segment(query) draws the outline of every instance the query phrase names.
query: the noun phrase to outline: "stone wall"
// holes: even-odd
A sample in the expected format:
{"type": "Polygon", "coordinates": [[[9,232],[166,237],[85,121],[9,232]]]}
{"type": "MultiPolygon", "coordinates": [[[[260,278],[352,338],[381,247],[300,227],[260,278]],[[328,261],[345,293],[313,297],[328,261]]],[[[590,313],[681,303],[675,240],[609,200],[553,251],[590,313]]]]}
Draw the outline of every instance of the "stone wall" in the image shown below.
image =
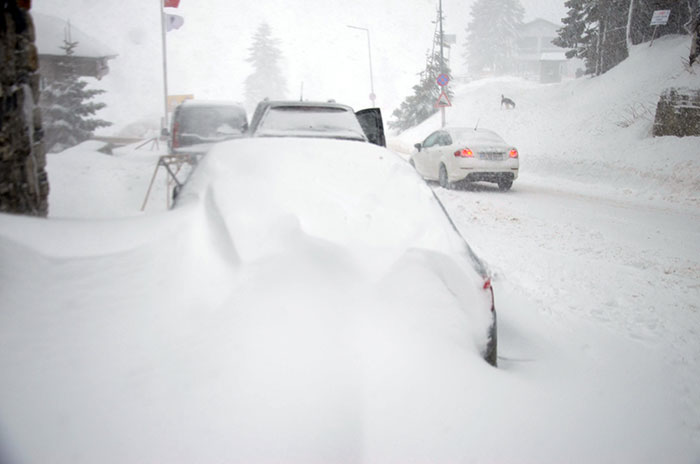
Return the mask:
{"type": "Polygon", "coordinates": [[[681,137],[686,136],[700,136],[700,90],[684,88],[668,88],[662,94],[657,105],[653,130],[653,136],[664,136],[668,135],[681,137]]]}
{"type": "Polygon", "coordinates": [[[38,106],[39,90],[38,58],[34,40],[34,29],[29,10],[29,0],[0,0],[0,212],[46,216],[48,212],[48,196],[49,186],[46,171],[46,156],[42,141],[41,113],[38,106]]]}

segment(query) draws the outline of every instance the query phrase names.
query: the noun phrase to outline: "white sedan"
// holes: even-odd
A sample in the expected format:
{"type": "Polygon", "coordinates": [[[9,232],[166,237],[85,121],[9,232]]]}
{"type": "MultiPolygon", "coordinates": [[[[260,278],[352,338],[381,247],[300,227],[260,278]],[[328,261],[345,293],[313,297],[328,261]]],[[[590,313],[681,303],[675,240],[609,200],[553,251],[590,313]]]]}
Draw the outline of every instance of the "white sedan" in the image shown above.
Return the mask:
{"type": "Polygon", "coordinates": [[[438,130],[429,135],[423,142],[415,144],[416,150],[411,156],[410,162],[421,176],[428,180],[438,181],[442,187],[449,188],[459,181],[469,182],[478,181],[495,182],[502,191],[510,189],[514,180],[518,178],[519,164],[519,154],[517,149],[507,143],[497,134],[491,130],[460,127],[452,127],[438,130]]]}

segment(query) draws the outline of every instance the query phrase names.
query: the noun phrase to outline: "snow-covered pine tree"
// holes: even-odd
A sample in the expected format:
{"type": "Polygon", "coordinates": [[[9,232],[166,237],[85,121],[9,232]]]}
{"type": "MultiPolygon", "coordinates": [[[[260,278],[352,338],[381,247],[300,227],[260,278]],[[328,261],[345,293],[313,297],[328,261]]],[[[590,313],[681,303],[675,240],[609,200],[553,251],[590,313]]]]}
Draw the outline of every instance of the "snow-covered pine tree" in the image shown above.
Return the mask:
{"type": "Polygon", "coordinates": [[[565,26],[558,30],[559,36],[552,42],[556,45],[570,49],[567,53],[567,57],[578,57],[584,59],[586,68],[586,74],[598,75],[605,72],[627,57],[627,23],[630,0],[568,0],[565,4],[569,9],[566,17],[561,20],[565,26]]]}
{"type": "Polygon", "coordinates": [[[599,4],[600,18],[598,22],[598,61],[596,67],[596,74],[604,73],[621,62],[628,57],[627,40],[626,36],[628,17],[628,13],[630,4],[629,0],[598,0],[599,4]]]}
{"type": "Polygon", "coordinates": [[[470,13],[471,19],[466,30],[467,36],[465,44],[464,57],[471,75],[478,75],[485,71],[501,75],[515,70],[514,56],[516,51],[518,28],[522,23],[524,15],[524,9],[519,0],[476,0],[472,5],[470,13]]]}
{"type": "Polygon", "coordinates": [[[599,75],[614,67],[628,56],[629,45],[637,44],[651,39],[654,29],[649,23],[654,10],[671,10],[669,24],[658,28],[656,37],[671,33],[688,33],[687,26],[692,20],[693,12],[700,9],[700,0],[567,0],[565,4],[569,9],[567,15],[563,20],[564,26],[560,29],[558,38],[553,41],[556,45],[570,49],[567,53],[568,57],[578,57],[585,60],[587,74],[599,75]]]}
{"type": "Polygon", "coordinates": [[[586,74],[595,74],[595,66],[598,60],[597,55],[598,31],[597,24],[599,13],[597,0],[566,0],[565,5],[568,9],[567,16],[562,19],[564,26],[558,30],[558,37],[553,40],[553,44],[569,49],[566,53],[567,58],[580,58],[584,60],[586,67],[586,74]]]}
{"type": "Polygon", "coordinates": [[[45,85],[41,92],[40,103],[42,114],[44,133],[44,142],[48,152],[58,152],[87,140],[91,137],[96,129],[109,126],[113,123],[101,119],[91,118],[99,110],[105,107],[105,103],[89,101],[96,96],[104,93],[104,90],[86,88],[88,83],[80,78],[71,58],[78,43],[65,39],[62,48],[65,52],[64,58],[57,62],[55,76],[46,79],[45,85]]]}
{"type": "MultiPolygon", "coordinates": [[[[397,109],[393,111],[392,116],[394,120],[387,122],[390,128],[402,131],[420,124],[438,111],[435,105],[440,96],[441,90],[436,81],[439,74],[446,73],[451,79],[451,72],[448,60],[443,56],[443,64],[441,69],[440,46],[440,37],[436,21],[432,50],[426,54],[426,67],[420,74],[420,82],[412,88],[414,93],[406,98],[397,109]]],[[[448,86],[445,91],[449,99],[453,98],[453,93],[448,86]]]]}
{"type": "Polygon", "coordinates": [[[285,99],[287,94],[286,81],[281,69],[279,61],[283,58],[279,46],[279,40],[272,38],[270,26],[266,23],[261,23],[258,28],[253,38],[253,42],[249,49],[250,54],[246,61],[252,64],[254,71],[245,79],[245,94],[246,108],[251,112],[259,102],[265,98],[274,99],[285,99]]]}

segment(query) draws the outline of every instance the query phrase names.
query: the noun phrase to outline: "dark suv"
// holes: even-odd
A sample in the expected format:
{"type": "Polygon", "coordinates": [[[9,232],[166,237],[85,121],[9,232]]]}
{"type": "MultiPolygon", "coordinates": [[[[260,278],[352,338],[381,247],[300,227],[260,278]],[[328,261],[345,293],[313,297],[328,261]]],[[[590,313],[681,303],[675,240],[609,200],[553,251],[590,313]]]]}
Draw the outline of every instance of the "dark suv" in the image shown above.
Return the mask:
{"type": "Polygon", "coordinates": [[[173,115],[169,145],[170,153],[205,153],[212,144],[225,140],[242,137],[248,129],[248,123],[246,113],[243,107],[235,103],[227,102],[187,100],[176,107],[173,115]]]}
{"type": "Polygon", "coordinates": [[[333,138],[369,142],[382,146],[386,146],[382,117],[379,108],[371,108],[356,112],[349,106],[333,102],[285,101],[263,101],[258,104],[251,121],[249,135],[255,137],[296,137],[333,138]]]}

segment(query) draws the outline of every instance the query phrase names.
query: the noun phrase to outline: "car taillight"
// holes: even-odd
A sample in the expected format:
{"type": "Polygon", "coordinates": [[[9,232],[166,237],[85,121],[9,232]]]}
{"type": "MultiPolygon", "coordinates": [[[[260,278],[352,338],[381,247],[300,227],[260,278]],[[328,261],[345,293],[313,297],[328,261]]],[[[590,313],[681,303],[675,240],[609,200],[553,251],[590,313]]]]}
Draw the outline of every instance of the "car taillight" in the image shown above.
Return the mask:
{"type": "Polygon", "coordinates": [[[178,133],[179,131],[179,123],[175,123],[173,124],[172,135],[172,140],[171,144],[172,148],[177,148],[179,145],[178,133]]]}
{"type": "Polygon", "coordinates": [[[495,311],[495,300],[494,295],[493,288],[491,284],[491,280],[490,278],[486,278],[483,285],[483,289],[486,290],[490,291],[491,295],[491,312],[495,311]]]}
{"type": "Polygon", "coordinates": [[[472,157],[474,156],[472,151],[468,148],[463,148],[465,149],[458,150],[454,152],[454,156],[457,157],[472,157]]]}
{"type": "Polygon", "coordinates": [[[509,154],[510,158],[518,158],[518,153],[517,149],[514,148],[510,150],[509,154]]]}

